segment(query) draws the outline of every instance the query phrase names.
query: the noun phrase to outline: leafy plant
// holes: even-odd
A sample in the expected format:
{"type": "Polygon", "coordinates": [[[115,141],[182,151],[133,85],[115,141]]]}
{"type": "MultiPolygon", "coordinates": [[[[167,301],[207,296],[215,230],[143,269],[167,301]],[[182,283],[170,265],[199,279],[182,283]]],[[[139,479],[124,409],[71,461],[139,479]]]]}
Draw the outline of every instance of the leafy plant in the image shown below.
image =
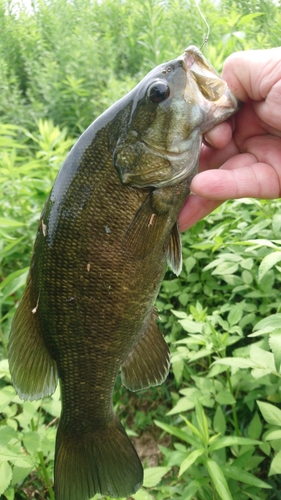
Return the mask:
{"type": "MultiPolygon", "coordinates": [[[[280,498],[280,457],[281,351],[280,340],[281,202],[244,199],[226,203],[183,235],[183,273],[177,278],[168,270],[156,303],[161,317],[160,326],[171,349],[172,369],[167,381],[160,387],[130,395],[117,380],[114,402],[115,408],[132,437],[136,439],[148,429],[159,446],[155,468],[145,462],[145,485],[132,497],[138,500],[190,499],[205,500],[228,499],[240,500],[280,498]]],[[[207,29],[192,0],[76,1],[58,0],[32,3],[30,9],[0,0],[0,86],[2,99],[0,105],[0,475],[0,500],[21,500],[37,496],[52,499],[54,443],[60,409],[59,392],[41,402],[24,402],[19,399],[11,383],[7,361],[7,343],[12,316],[23,291],[39,216],[59,168],[78,134],[109,105],[128,92],[143,75],[155,65],[178,55],[190,44],[201,45],[207,29]]],[[[215,2],[202,0],[200,6],[211,27],[210,41],[204,48],[205,55],[220,72],[226,57],[233,51],[280,45],[280,1],[246,0],[215,2]]]]}

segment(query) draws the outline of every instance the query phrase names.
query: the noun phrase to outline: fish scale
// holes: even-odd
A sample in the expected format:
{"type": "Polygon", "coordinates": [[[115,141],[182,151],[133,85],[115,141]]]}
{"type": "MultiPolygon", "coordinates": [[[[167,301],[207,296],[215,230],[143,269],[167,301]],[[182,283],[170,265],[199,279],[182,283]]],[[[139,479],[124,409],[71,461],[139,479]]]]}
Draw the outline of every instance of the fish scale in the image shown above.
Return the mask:
{"type": "Polygon", "coordinates": [[[169,350],[157,325],[154,304],[168,264],[177,275],[181,270],[181,242],[176,218],[189,193],[190,183],[198,168],[202,134],[238,110],[238,102],[198,49],[190,46],[181,57],[155,68],[128,94],[97,119],[77,141],[61,168],[40,219],[26,288],[12,323],[8,349],[12,379],[20,397],[24,399],[38,399],[52,394],[60,379],[62,411],[57,432],[54,475],[56,500],[86,500],[98,493],[114,497],[127,497],[137,491],[143,481],[143,469],[134,447],[114,412],[112,400],[115,380],[120,369],[123,384],[133,391],[160,384],[166,379],[169,369],[169,350]]]}

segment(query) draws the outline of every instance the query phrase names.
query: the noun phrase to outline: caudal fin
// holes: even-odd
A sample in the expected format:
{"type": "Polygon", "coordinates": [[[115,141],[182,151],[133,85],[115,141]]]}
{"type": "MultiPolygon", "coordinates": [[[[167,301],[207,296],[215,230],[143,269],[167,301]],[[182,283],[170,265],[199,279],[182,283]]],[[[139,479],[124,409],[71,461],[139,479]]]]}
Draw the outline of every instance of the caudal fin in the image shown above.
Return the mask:
{"type": "Polygon", "coordinates": [[[143,478],[143,471],[141,463],[137,454],[122,425],[115,416],[111,423],[105,428],[101,430],[88,431],[82,436],[74,430],[66,430],[62,420],[58,429],[56,445],[55,468],[55,500],[86,500],[98,493],[112,497],[127,497],[136,492],[142,484],[143,478]]]}

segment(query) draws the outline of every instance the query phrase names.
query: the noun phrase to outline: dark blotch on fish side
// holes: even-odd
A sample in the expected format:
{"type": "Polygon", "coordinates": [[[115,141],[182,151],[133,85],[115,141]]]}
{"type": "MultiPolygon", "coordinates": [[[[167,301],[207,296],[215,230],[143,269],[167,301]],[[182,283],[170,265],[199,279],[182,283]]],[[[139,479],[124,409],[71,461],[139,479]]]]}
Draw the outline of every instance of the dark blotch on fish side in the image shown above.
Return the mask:
{"type": "Polygon", "coordinates": [[[181,270],[181,241],[176,218],[189,193],[190,181],[197,171],[203,134],[237,110],[237,100],[197,48],[189,47],[182,56],[152,70],[132,91],[103,114],[84,132],[69,154],[58,175],[42,214],[38,229],[26,288],[12,323],[9,344],[9,362],[13,382],[20,398],[34,400],[53,394],[60,378],[62,402],[62,411],[57,434],[55,461],[55,500],[85,500],[99,493],[113,497],[127,497],[137,491],[143,480],[142,466],[135,450],[113,410],[112,397],[115,380],[121,367],[123,385],[133,391],[161,384],[169,372],[169,350],[157,325],[154,304],[168,263],[177,275],[181,270]]]}

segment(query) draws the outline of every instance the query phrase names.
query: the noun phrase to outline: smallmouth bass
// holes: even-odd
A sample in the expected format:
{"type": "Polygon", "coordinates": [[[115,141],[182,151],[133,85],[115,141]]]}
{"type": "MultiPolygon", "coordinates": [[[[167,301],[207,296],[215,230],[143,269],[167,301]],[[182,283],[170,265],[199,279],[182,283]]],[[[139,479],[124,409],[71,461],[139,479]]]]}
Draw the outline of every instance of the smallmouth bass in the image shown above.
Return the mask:
{"type": "Polygon", "coordinates": [[[85,500],[99,493],[113,497],[126,497],[137,491],[143,481],[143,469],[135,450],[113,410],[112,397],[115,381],[120,368],[123,384],[133,391],[160,384],[165,380],[169,370],[169,350],[155,321],[156,313],[153,307],[168,263],[177,275],[181,270],[181,241],[176,218],[189,193],[190,181],[197,171],[203,134],[238,110],[238,102],[227,86],[196,47],[191,46],[178,58],[155,68],[129,93],[106,111],[84,132],[72,149],[61,168],[40,219],[26,288],[13,320],[9,342],[9,361],[13,384],[22,399],[36,400],[53,393],[60,378],[62,403],[62,411],[57,433],[55,461],[55,500],[85,500]]]}

